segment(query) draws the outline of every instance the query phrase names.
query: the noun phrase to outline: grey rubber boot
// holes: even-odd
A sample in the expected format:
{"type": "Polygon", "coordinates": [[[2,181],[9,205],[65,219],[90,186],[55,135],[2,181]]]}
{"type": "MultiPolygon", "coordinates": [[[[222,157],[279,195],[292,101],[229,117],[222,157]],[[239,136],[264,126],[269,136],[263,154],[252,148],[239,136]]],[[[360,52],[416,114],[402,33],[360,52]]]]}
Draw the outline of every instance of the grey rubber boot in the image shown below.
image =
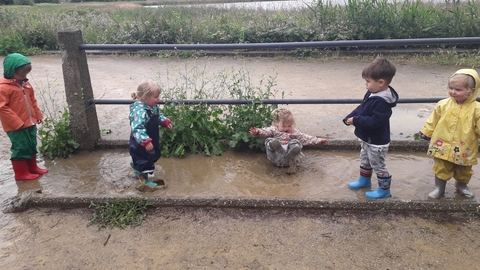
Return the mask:
{"type": "Polygon", "coordinates": [[[445,192],[446,181],[442,180],[435,176],[435,189],[431,192],[429,193],[428,198],[431,199],[437,199],[441,197],[445,192]]]}
{"type": "Polygon", "coordinates": [[[473,192],[468,188],[467,184],[460,182],[456,180],[455,181],[455,186],[458,192],[462,195],[468,198],[473,198],[474,196],[473,192]]]}
{"type": "Polygon", "coordinates": [[[280,142],[281,141],[275,140],[277,139],[273,139],[269,142],[269,146],[272,150],[277,152],[282,155],[285,155],[285,150],[282,146],[280,142]]]}

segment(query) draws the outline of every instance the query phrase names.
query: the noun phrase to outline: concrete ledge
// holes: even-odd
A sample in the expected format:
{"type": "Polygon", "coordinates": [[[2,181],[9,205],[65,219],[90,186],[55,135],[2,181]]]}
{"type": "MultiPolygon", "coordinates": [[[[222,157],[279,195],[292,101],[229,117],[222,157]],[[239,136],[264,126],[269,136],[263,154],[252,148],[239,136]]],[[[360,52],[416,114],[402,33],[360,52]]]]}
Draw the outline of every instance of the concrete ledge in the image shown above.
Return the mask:
{"type": "MultiPolygon", "coordinates": [[[[148,198],[152,203],[154,207],[205,207],[228,208],[247,208],[270,209],[305,209],[322,211],[327,210],[364,211],[412,212],[417,212],[421,213],[430,212],[470,212],[478,213],[480,210],[480,204],[472,200],[456,201],[447,201],[443,200],[433,201],[412,201],[387,199],[383,200],[361,201],[328,201],[301,199],[281,198],[223,197],[163,197],[161,198],[148,198]]],[[[132,197],[95,197],[91,196],[55,197],[44,196],[40,191],[31,190],[23,193],[12,198],[8,202],[4,203],[3,213],[21,212],[31,208],[43,208],[47,207],[64,208],[87,208],[92,202],[96,204],[112,203],[116,200],[126,199],[132,197]]]]}
{"type": "MultiPolygon", "coordinates": [[[[419,140],[397,140],[395,141],[391,141],[389,151],[421,152],[427,152],[428,143],[427,141],[419,140]]],[[[306,147],[306,149],[333,150],[345,150],[360,151],[360,142],[357,140],[329,140],[329,143],[325,145],[321,145],[313,147],[306,147]]],[[[107,149],[128,148],[128,140],[99,140],[96,145],[96,149],[107,149]]]]}

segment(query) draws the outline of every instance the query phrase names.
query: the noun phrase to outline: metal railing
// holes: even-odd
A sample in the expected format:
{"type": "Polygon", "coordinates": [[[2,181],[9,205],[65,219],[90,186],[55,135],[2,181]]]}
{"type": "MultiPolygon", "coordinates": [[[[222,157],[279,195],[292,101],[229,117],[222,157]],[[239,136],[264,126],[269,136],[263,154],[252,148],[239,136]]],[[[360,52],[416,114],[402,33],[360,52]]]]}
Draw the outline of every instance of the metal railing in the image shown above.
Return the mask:
{"type": "MultiPolygon", "coordinates": [[[[473,44],[480,43],[480,37],[461,37],[457,38],[440,38],[406,39],[374,40],[355,40],[333,41],[295,42],[273,43],[257,43],[235,44],[79,44],[79,50],[127,50],[131,51],[146,50],[237,50],[260,49],[285,49],[308,48],[356,47],[383,46],[412,45],[430,45],[453,44],[473,44]]],[[[268,99],[259,101],[263,104],[356,104],[361,103],[362,99],[268,99]]],[[[160,101],[159,104],[177,103],[188,104],[239,104],[251,104],[255,100],[234,100],[224,99],[212,100],[208,99],[204,100],[197,100],[187,99],[185,100],[170,100],[160,101]]],[[[124,104],[130,104],[134,101],[123,99],[90,99],[89,105],[96,104],[101,105],[124,104]]],[[[403,98],[398,100],[398,103],[435,103],[444,98],[403,98]]]]}
{"type": "Polygon", "coordinates": [[[285,49],[308,48],[321,48],[344,47],[359,47],[382,46],[413,45],[431,45],[454,44],[475,44],[480,43],[480,37],[461,37],[457,38],[435,38],[413,39],[401,39],[379,40],[355,40],[333,41],[294,42],[272,43],[256,43],[234,44],[79,44],[79,50],[234,50],[269,49],[285,49]]]}
{"type": "MultiPolygon", "coordinates": [[[[100,130],[95,105],[110,104],[130,104],[134,100],[114,99],[94,99],[86,55],[87,50],[128,50],[132,51],[153,50],[241,50],[276,49],[351,47],[392,46],[405,45],[480,44],[480,37],[438,38],[412,39],[368,40],[324,41],[304,42],[225,44],[84,44],[81,31],[77,29],[66,29],[58,32],[58,37],[62,58],[62,65],[66,97],[70,112],[70,124],[72,129],[73,139],[79,143],[79,150],[94,150],[100,138],[100,130]]],[[[166,100],[158,103],[207,104],[249,104],[255,102],[260,102],[264,104],[356,104],[361,103],[362,99],[282,99],[252,100],[232,100],[221,99],[217,100],[166,100]]],[[[397,103],[436,103],[443,98],[402,98],[397,103]]]]}
{"type": "MultiPolygon", "coordinates": [[[[191,105],[198,104],[203,104],[216,105],[223,104],[232,105],[251,104],[255,102],[258,102],[262,104],[329,104],[358,104],[362,102],[362,99],[276,99],[254,100],[248,99],[244,100],[234,99],[186,99],[184,100],[171,100],[159,101],[158,104],[170,104],[174,103],[179,104],[187,104],[191,105]]],[[[122,105],[135,103],[130,99],[89,99],[89,105],[122,105]]],[[[436,103],[446,97],[441,98],[403,98],[398,100],[397,103],[417,104],[420,103],[436,103]]],[[[476,99],[480,102],[480,97],[476,99]]]]}

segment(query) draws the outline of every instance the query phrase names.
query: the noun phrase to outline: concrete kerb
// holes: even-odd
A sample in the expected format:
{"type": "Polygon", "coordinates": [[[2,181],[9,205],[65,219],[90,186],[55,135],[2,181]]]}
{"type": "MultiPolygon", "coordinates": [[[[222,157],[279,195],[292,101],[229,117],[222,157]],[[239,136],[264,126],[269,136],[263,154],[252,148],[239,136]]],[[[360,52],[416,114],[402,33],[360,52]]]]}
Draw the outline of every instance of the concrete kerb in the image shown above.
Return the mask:
{"type": "MultiPolygon", "coordinates": [[[[480,204],[473,201],[448,202],[442,201],[417,201],[395,200],[390,199],[369,201],[336,201],[332,200],[328,201],[303,199],[281,198],[223,197],[155,197],[149,199],[154,207],[163,207],[216,208],[268,209],[294,209],[324,211],[382,211],[391,213],[396,212],[428,213],[439,212],[450,213],[454,212],[471,213],[478,213],[480,210],[480,204]]],[[[20,212],[32,208],[88,208],[92,203],[99,204],[112,203],[118,200],[127,199],[132,197],[97,197],[91,196],[55,197],[45,196],[38,190],[31,190],[18,195],[14,197],[8,202],[6,202],[3,208],[4,213],[20,212]]]]}
{"type": "MultiPolygon", "coordinates": [[[[391,141],[389,148],[389,151],[412,152],[426,152],[428,146],[428,142],[421,140],[415,140],[401,140],[391,141]]],[[[341,150],[360,151],[360,144],[358,140],[341,140],[331,139],[328,144],[309,147],[309,149],[314,149],[331,151],[336,150],[341,150]]],[[[124,148],[128,147],[128,140],[99,140],[96,144],[96,149],[111,149],[124,148]]]]}
{"type": "MultiPolygon", "coordinates": [[[[357,201],[316,200],[304,199],[280,198],[224,197],[147,197],[155,207],[203,207],[236,208],[279,209],[299,209],[325,211],[333,210],[358,211],[416,212],[459,212],[480,213],[480,203],[471,200],[457,201],[429,201],[395,200],[391,199],[379,200],[357,201]]],[[[3,212],[7,213],[24,211],[30,208],[43,208],[47,207],[64,208],[88,208],[91,203],[100,204],[128,198],[129,197],[106,197],[84,196],[60,197],[45,196],[40,190],[31,190],[15,196],[3,203],[3,212]]],[[[392,141],[390,145],[390,151],[421,152],[426,151],[428,145],[427,141],[392,141]]],[[[330,140],[328,144],[315,147],[315,149],[331,151],[336,150],[343,150],[358,151],[360,147],[358,140],[330,140]]],[[[105,149],[128,148],[128,140],[101,140],[97,142],[97,149],[105,149]]]]}

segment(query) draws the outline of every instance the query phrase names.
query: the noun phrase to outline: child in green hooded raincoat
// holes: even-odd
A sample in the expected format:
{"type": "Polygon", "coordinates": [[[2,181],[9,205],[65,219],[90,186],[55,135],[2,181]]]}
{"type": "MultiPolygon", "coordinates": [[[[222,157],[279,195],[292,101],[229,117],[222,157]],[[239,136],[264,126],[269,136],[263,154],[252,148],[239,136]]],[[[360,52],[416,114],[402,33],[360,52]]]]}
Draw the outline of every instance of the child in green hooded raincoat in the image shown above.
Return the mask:
{"type": "Polygon", "coordinates": [[[480,137],[480,103],[476,101],[479,93],[480,85],[480,80],[477,72],[472,69],[460,69],[451,76],[448,82],[448,93],[450,97],[439,101],[423,127],[419,133],[420,137],[429,141],[429,145],[427,154],[433,157],[434,161],[433,171],[435,176],[435,189],[427,195],[429,199],[439,199],[445,192],[446,182],[453,177],[455,180],[455,186],[459,194],[469,198],[474,197],[473,193],[467,186],[473,174],[472,166],[477,164],[478,145],[478,141],[480,137]]]}
{"type": "Polygon", "coordinates": [[[43,124],[43,115],[38,107],[33,88],[26,77],[32,68],[31,62],[24,56],[18,53],[13,53],[6,56],[3,62],[4,74],[3,78],[0,78],[0,119],[3,128],[12,143],[11,149],[12,153],[11,158],[12,165],[15,175],[15,180],[33,180],[37,179],[42,175],[48,172],[48,170],[39,168],[36,161],[37,147],[37,131],[36,124],[43,124]]]}

